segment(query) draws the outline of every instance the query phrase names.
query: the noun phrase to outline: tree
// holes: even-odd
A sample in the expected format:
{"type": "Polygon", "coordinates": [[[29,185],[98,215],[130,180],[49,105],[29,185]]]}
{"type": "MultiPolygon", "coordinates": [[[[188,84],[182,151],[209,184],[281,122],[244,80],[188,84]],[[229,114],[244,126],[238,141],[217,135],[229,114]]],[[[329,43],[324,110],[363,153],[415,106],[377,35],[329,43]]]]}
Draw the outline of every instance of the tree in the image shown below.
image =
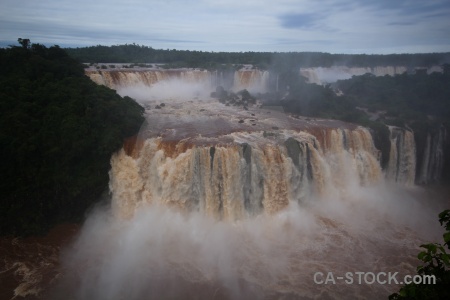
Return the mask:
{"type": "Polygon", "coordinates": [[[18,38],[18,41],[21,46],[25,49],[28,49],[30,46],[30,39],[26,39],[18,38]]]}
{"type": "Polygon", "coordinates": [[[417,268],[418,275],[433,275],[436,279],[436,284],[419,284],[411,283],[401,288],[400,291],[389,296],[389,300],[412,299],[427,299],[431,300],[450,299],[450,289],[448,288],[450,285],[450,253],[447,253],[445,247],[450,250],[450,210],[445,210],[439,214],[439,223],[444,226],[447,231],[443,234],[444,244],[433,243],[421,245],[425,250],[418,254],[419,259],[424,262],[424,265],[417,268]]]}
{"type": "Polygon", "coordinates": [[[19,39],[23,47],[14,46],[7,49],[0,49],[0,141],[0,155],[4,160],[0,166],[0,193],[2,197],[0,204],[0,234],[12,234],[21,235],[42,233],[59,222],[81,221],[87,208],[93,204],[108,187],[108,179],[109,163],[112,153],[120,149],[125,138],[132,136],[138,131],[143,121],[144,109],[129,97],[122,98],[113,90],[96,84],[84,75],[83,66],[68,56],[64,50],[57,46],[47,47],[37,44],[29,45],[29,40],[19,39]]]}

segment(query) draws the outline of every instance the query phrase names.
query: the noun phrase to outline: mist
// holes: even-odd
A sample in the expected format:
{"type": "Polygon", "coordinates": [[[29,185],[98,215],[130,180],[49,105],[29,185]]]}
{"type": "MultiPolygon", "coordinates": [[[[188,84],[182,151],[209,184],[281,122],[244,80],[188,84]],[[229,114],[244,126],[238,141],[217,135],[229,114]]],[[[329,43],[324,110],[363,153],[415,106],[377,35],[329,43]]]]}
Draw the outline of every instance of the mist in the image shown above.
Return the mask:
{"type": "Polygon", "coordinates": [[[368,271],[398,272],[402,274],[415,274],[416,258],[421,243],[439,240],[441,232],[436,216],[444,204],[434,199],[424,202],[428,192],[419,188],[406,189],[381,183],[370,187],[354,187],[345,199],[331,197],[325,198],[313,197],[303,204],[291,203],[287,208],[276,214],[264,214],[232,222],[216,220],[198,212],[188,212],[157,205],[142,205],[131,218],[125,219],[115,216],[110,206],[97,208],[88,218],[79,237],[72,247],[65,252],[63,265],[66,274],[51,296],[55,298],[70,291],[74,299],[115,299],[174,298],[227,299],[297,297],[301,298],[328,297],[350,297],[379,298],[383,295],[387,296],[399,288],[395,285],[318,285],[313,282],[314,272],[332,272],[340,276],[347,272],[368,271]]]}

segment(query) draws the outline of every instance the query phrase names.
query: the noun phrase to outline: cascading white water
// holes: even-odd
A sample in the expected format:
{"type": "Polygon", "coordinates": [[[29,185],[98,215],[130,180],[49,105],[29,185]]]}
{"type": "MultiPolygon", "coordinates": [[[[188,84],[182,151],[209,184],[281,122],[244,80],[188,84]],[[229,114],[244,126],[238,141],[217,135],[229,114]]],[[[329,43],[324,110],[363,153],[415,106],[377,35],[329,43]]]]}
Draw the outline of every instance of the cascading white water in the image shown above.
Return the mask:
{"type": "Polygon", "coordinates": [[[212,77],[211,72],[204,70],[193,69],[161,70],[158,69],[154,70],[86,70],[85,74],[98,84],[104,85],[114,89],[123,87],[144,86],[150,86],[162,81],[177,80],[192,84],[199,83],[209,83],[212,77]]]}
{"type": "Polygon", "coordinates": [[[389,126],[391,144],[389,161],[386,172],[386,176],[389,180],[407,185],[414,185],[416,170],[416,149],[413,132],[411,131],[393,126],[389,126]]]}
{"type": "Polygon", "coordinates": [[[444,146],[446,138],[447,133],[445,127],[441,126],[436,133],[432,135],[429,132],[427,135],[426,143],[422,160],[419,177],[418,179],[418,183],[425,184],[433,182],[438,182],[441,178],[443,169],[444,161],[444,146]]]}
{"type": "MultiPolygon", "coordinates": [[[[314,284],[314,274],[332,272],[336,276],[343,276],[348,272],[398,272],[398,278],[415,273],[417,246],[424,242],[422,234],[436,233],[436,228],[430,225],[430,215],[436,215],[429,202],[426,207],[403,191],[384,183],[378,159],[379,154],[367,129],[360,127],[334,128],[323,122],[321,127],[311,127],[301,130],[235,131],[208,138],[204,137],[208,132],[204,127],[196,127],[203,135],[192,134],[180,140],[169,134],[132,141],[111,158],[110,188],[112,195],[111,211],[96,213],[88,220],[80,237],[67,257],[64,269],[69,270],[54,292],[56,300],[70,291],[74,299],[139,299],[146,298],[248,299],[313,298],[318,295],[342,298],[378,299],[398,290],[398,285],[345,283],[338,281],[337,285],[314,284]]],[[[176,127],[170,130],[179,136],[187,136],[176,127]]],[[[171,124],[171,120],[160,117],[155,124],[163,120],[171,124]]],[[[264,122],[274,122],[269,116],[264,122]]],[[[187,121],[178,115],[179,122],[187,121]]]]}
{"type": "Polygon", "coordinates": [[[377,153],[370,134],[366,129],[360,127],[355,129],[327,129],[323,146],[314,135],[305,132],[285,131],[280,135],[265,137],[264,132],[242,133],[235,133],[222,137],[234,141],[221,145],[197,145],[183,146],[183,140],[175,145],[159,138],[147,139],[137,157],[128,156],[123,150],[113,156],[110,187],[113,194],[113,203],[117,213],[124,217],[129,217],[142,205],[156,203],[181,208],[185,210],[196,210],[218,219],[235,220],[264,211],[268,213],[275,213],[287,207],[290,201],[300,202],[315,194],[329,194],[340,193],[354,184],[359,186],[376,182],[381,178],[381,171],[377,158],[377,153]]]}
{"type": "Polygon", "coordinates": [[[243,89],[247,89],[251,92],[266,92],[268,87],[269,73],[268,71],[263,71],[255,69],[250,70],[240,70],[235,72],[233,90],[238,91],[243,89]]]}
{"type": "MultiPolygon", "coordinates": [[[[177,80],[185,84],[198,84],[206,86],[212,89],[220,85],[227,85],[225,81],[223,72],[194,69],[171,69],[165,70],[161,69],[135,70],[119,70],[114,69],[110,70],[85,70],[85,74],[98,84],[104,85],[114,89],[126,88],[130,88],[138,86],[145,86],[149,87],[158,83],[165,81],[177,80]]],[[[232,90],[236,92],[243,89],[247,89],[252,92],[267,92],[269,77],[269,72],[256,69],[247,70],[247,69],[234,71],[234,76],[232,90]]]]}

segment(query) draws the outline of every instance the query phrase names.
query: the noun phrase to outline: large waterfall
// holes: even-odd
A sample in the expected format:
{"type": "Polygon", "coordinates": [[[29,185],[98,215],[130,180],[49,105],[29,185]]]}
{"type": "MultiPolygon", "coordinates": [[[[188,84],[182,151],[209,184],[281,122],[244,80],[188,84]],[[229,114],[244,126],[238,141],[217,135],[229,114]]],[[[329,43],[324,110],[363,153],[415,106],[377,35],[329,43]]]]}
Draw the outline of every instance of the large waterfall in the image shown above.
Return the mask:
{"type": "MultiPolygon", "coordinates": [[[[245,89],[252,91],[264,92],[268,90],[269,80],[269,72],[251,68],[247,66],[231,74],[225,74],[219,71],[211,71],[196,69],[138,69],[134,70],[122,69],[94,70],[90,69],[85,72],[95,82],[116,89],[122,94],[128,94],[136,98],[146,99],[146,95],[159,94],[153,100],[161,98],[176,98],[182,96],[201,98],[209,98],[209,92],[214,90],[217,85],[227,85],[234,91],[245,89]],[[141,88],[145,88],[138,94],[134,93],[141,88]],[[157,91],[165,91],[166,93],[158,94],[157,91]],[[209,91],[200,95],[200,91],[209,91]]],[[[390,146],[389,161],[384,171],[387,180],[411,186],[416,183],[423,184],[439,181],[442,174],[444,155],[444,141],[446,134],[442,129],[437,133],[427,135],[425,150],[419,153],[421,157],[417,157],[413,131],[390,126],[390,146]],[[419,164],[416,169],[417,160],[419,164]]],[[[320,81],[331,73],[362,74],[369,71],[377,75],[389,74],[394,75],[407,71],[407,68],[401,67],[353,68],[336,67],[328,69],[324,68],[302,69],[301,74],[308,77],[310,81],[320,81]]],[[[243,128],[243,131],[262,129],[255,123],[255,127],[243,128]]],[[[255,156],[258,152],[257,148],[250,148],[255,156]]],[[[428,72],[441,71],[437,68],[430,68],[428,72]]],[[[210,124],[215,128],[218,124],[210,124]]],[[[340,147],[338,143],[332,147],[340,147]]],[[[285,141],[279,143],[284,146],[285,141]]],[[[220,126],[229,126],[222,123],[220,126]]],[[[244,138],[242,144],[246,143],[244,138]]],[[[343,140],[346,140],[345,134],[343,140]]]]}
{"type": "Polygon", "coordinates": [[[391,127],[391,154],[393,161],[384,175],[379,162],[380,156],[368,129],[339,121],[292,117],[274,108],[267,109],[251,106],[246,110],[226,106],[217,102],[185,101],[166,102],[164,108],[147,110],[147,121],[138,135],[126,141],[123,148],[112,156],[110,176],[111,206],[106,212],[97,212],[88,221],[64,266],[68,273],[56,291],[56,299],[72,289],[75,299],[139,299],[146,298],[249,299],[312,298],[319,294],[334,295],[339,298],[379,299],[399,289],[397,285],[367,284],[349,284],[328,285],[314,284],[314,274],[332,272],[338,276],[351,272],[398,272],[400,277],[415,272],[417,247],[428,237],[437,232],[429,216],[436,214],[429,202],[424,206],[408,192],[385,182],[390,180],[408,184],[414,171],[410,155],[414,154],[412,132],[391,127]]]}
{"type": "MultiPolygon", "coordinates": [[[[420,200],[428,197],[414,188],[404,188],[414,182],[415,166],[415,144],[413,132],[395,127],[390,128],[390,159],[385,171],[380,168],[381,152],[375,147],[371,132],[366,128],[339,121],[292,116],[284,113],[280,107],[261,107],[257,103],[246,107],[228,106],[210,98],[187,94],[179,98],[155,97],[156,87],[166,81],[165,90],[179,90],[185,81],[217,81],[221,76],[214,72],[192,70],[172,72],[166,71],[127,72],[123,71],[94,71],[90,76],[110,86],[140,89],[139,82],[144,78],[151,89],[142,89],[141,99],[146,108],[146,121],[137,135],[125,141],[122,149],[111,157],[110,184],[111,200],[106,207],[97,208],[87,220],[77,241],[66,255],[63,263],[64,275],[51,296],[55,299],[62,299],[70,292],[73,299],[312,299],[319,297],[333,299],[374,299],[385,298],[400,287],[396,284],[358,283],[356,275],[352,285],[339,281],[334,284],[314,283],[316,273],[322,281],[330,271],[336,276],[359,272],[398,272],[398,279],[416,272],[418,246],[439,236],[435,217],[441,209],[429,200],[424,206],[420,200]]],[[[432,175],[441,158],[428,154],[443,141],[438,136],[430,136],[423,172],[432,175]]],[[[268,74],[247,70],[234,75],[232,82],[235,86],[265,81],[268,74]]]]}
{"type": "Polygon", "coordinates": [[[131,156],[123,150],[112,157],[111,184],[114,206],[119,214],[128,217],[141,206],[152,203],[158,203],[188,210],[196,210],[219,219],[235,220],[264,211],[268,213],[275,213],[287,207],[290,201],[301,202],[316,194],[341,194],[353,184],[362,185],[377,182],[381,177],[381,171],[377,158],[378,153],[373,144],[371,136],[367,129],[359,127],[354,129],[323,129],[318,137],[307,132],[285,131],[268,135],[263,132],[235,133],[220,137],[229,142],[210,145],[201,144],[194,139],[176,142],[155,138],[147,139],[139,150],[131,156]]]}

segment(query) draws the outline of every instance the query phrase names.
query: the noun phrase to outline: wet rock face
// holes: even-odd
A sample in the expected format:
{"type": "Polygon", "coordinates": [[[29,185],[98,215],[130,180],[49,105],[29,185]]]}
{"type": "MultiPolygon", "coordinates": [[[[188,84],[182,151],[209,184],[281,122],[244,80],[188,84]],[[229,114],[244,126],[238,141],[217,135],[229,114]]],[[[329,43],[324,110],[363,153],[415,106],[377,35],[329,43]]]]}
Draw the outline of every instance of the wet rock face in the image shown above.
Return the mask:
{"type": "Polygon", "coordinates": [[[219,102],[223,104],[241,107],[247,111],[249,106],[256,104],[256,98],[254,97],[245,89],[235,93],[231,91],[227,91],[221,86],[216,87],[216,91],[211,93],[211,97],[218,99],[219,102]]]}

